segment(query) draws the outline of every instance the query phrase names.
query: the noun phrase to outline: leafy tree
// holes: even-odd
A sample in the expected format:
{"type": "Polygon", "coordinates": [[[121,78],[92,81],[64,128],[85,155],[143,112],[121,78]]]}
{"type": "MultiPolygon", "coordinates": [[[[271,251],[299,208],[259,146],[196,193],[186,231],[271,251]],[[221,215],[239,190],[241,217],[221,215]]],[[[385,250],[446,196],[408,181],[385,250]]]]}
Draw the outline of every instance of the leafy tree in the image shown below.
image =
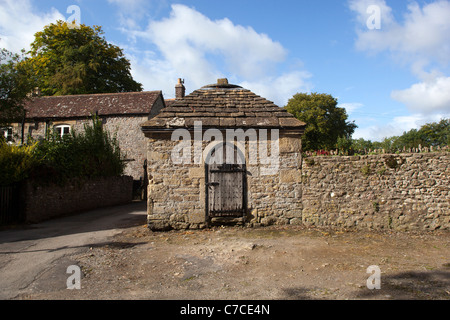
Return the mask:
{"type": "Polygon", "coordinates": [[[26,61],[32,71],[30,76],[36,80],[43,95],[64,95],[121,92],[142,91],[142,85],[133,80],[130,71],[130,63],[124,56],[122,49],[107,42],[103,36],[102,28],[98,26],[91,27],[83,24],[76,28],[70,28],[64,21],[58,21],[47,26],[41,31],[35,34],[35,39],[31,46],[31,58],[26,61]]]}
{"type": "Polygon", "coordinates": [[[362,138],[358,138],[360,139],[356,139],[352,140],[352,147],[356,152],[365,150],[367,151],[374,148],[373,144],[371,140],[366,140],[362,138]]]}
{"type": "Polygon", "coordinates": [[[345,154],[352,153],[353,151],[353,141],[351,138],[343,136],[339,136],[336,143],[336,148],[339,150],[340,154],[345,154]]]}
{"type": "Polygon", "coordinates": [[[404,133],[400,136],[393,136],[384,138],[381,142],[376,141],[374,142],[363,140],[365,139],[352,140],[352,144],[351,148],[357,152],[366,149],[383,149],[387,152],[391,152],[402,151],[403,149],[418,148],[419,146],[426,147],[433,147],[450,145],[450,119],[443,118],[438,122],[429,123],[424,125],[419,129],[412,129],[404,133]]]}
{"type": "Polygon", "coordinates": [[[355,123],[347,121],[348,117],[345,109],[337,107],[337,99],[328,94],[323,94],[313,93],[309,94],[303,93],[298,93],[293,96],[285,107],[286,110],[294,115],[298,119],[308,124],[303,137],[303,150],[310,151],[323,149],[330,150],[336,148],[339,136],[349,140],[357,127],[355,123]]]}
{"type": "Polygon", "coordinates": [[[422,145],[428,146],[443,146],[450,145],[450,119],[444,118],[437,122],[426,124],[420,128],[419,133],[422,138],[422,145]]]}
{"type": "Polygon", "coordinates": [[[7,126],[13,122],[19,121],[23,118],[24,104],[26,102],[27,96],[31,91],[33,87],[33,83],[27,76],[27,71],[25,66],[21,62],[25,59],[23,55],[15,54],[10,52],[5,49],[1,49],[0,54],[0,128],[7,126]]]}

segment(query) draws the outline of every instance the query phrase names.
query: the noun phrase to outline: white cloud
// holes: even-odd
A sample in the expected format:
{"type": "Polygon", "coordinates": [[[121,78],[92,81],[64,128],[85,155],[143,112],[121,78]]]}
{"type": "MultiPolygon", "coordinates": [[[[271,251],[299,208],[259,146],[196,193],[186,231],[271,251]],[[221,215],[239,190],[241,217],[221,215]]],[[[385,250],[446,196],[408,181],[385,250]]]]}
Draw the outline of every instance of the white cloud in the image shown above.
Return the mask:
{"type": "Polygon", "coordinates": [[[386,5],[385,0],[349,0],[349,6],[356,13],[359,26],[357,33],[356,48],[370,53],[389,52],[394,60],[410,67],[412,72],[420,81],[409,88],[401,90],[392,90],[391,98],[404,104],[412,112],[424,113],[450,112],[450,78],[444,75],[443,71],[450,63],[450,14],[450,0],[438,0],[421,6],[415,2],[410,2],[402,21],[397,21],[392,14],[392,9],[386,5]],[[367,7],[372,4],[378,5],[381,9],[381,16],[382,22],[380,30],[369,30],[364,22],[368,19],[367,7]]]}
{"type": "Polygon", "coordinates": [[[307,92],[311,90],[311,85],[306,81],[311,77],[311,73],[298,71],[299,72],[292,72],[273,77],[269,76],[257,81],[244,81],[238,84],[248,89],[261,96],[273,101],[276,104],[281,107],[285,106],[290,98],[295,94],[299,92],[307,92]]]}
{"type": "Polygon", "coordinates": [[[340,103],[338,106],[338,107],[347,109],[346,110],[348,115],[350,115],[355,111],[358,109],[359,109],[364,106],[362,103],[340,103]]]}
{"type": "MultiPolygon", "coordinates": [[[[126,0],[128,1],[120,0],[106,0],[111,4],[115,5],[119,9],[117,13],[119,18],[119,22],[121,26],[126,28],[133,29],[139,29],[139,22],[145,17],[149,15],[149,12],[152,12],[153,10],[157,10],[154,1],[142,0],[126,0]]],[[[165,1],[160,0],[159,3],[163,3],[165,1]]]]}
{"type": "Polygon", "coordinates": [[[0,3],[0,47],[5,48],[10,51],[18,53],[22,49],[30,50],[30,45],[34,40],[34,34],[39,31],[40,31],[47,25],[58,20],[66,20],[65,16],[55,9],[51,9],[49,12],[41,13],[36,7],[32,5],[30,0],[2,0],[0,3]]]}
{"type": "Polygon", "coordinates": [[[195,10],[183,5],[173,5],[170,17],[159,21],[153,21],[148,28],[148,36],[158,47],[166,58],[173,62],[176,68],[184,69],[190,67],[202,69],[211,68],[205,55],[210,54],[222,57],[231,72],[248,77],[255,77],[261,74],[265,65],[271,62],[278,62],[283,60],[286,54],[285,50],[280,44],[273,41],[266,35],[256,33],[252,28],[235,25],[227,18],[221,20],[213,21],[195,10]]]}
{"type": "Polygon", "coordinates": [[[422,8],[414,1],[409,4],[401,22],[395,20],[391,9],[384,0],[350,0],[350,8],[356,12],[358,21],[360,27],[357,32],[358,36],[356,43],[358,49],[373,53],[377,53],[386,50],[392,53],[394,57],[413,63],[417,61],[435,62],[446,64],[450,62],[450,18],[450,2],[445,0],[438,1],[424,5],[422,8]],[[381,20],[382,22],[380,30],[369,30],[366,25],[366,21],[370,16],[367,12],[367,7],[372,4],[379,6],[381,10],[381,20]]]}
{"type": "Polygon", "coordinates": [[[308,87],[306,80],[312,75],[304,71],[292,71],[279,76],[274,75],[276,66],[285,61],[287,54],[286,49],[279,43],[270,39],[267,35],[256,32],[253,28],[236,25],[227,18],[213,21],[196,10],[183,5],[173,5],[172,10],[169,17],[156,21],[151,21],[145,31],[135,30],[126,31],[131,37],[143,39],[156,46],[158,52],[153,55],[142,58],[136,55],[135,63],[145,70],[135,71],[136,80],[144,84],[154,84],[160,87],[170,87],[169,95],[170,97],[177,77],[185,78],[187,92],[211,83],[222,77],[228,77],[231,82],[241,85],[262,95],[280,105],[284,104],[293,94],[308,87]],[[153,79],[163,80],[157,84],[153,79]]]}
{"type": "Polygon", "coordinates": [[[404,103],[410,110],[421,112],[444,112],[450,115],[450,77],[436,77],[433,81],[425,82],[421,82],[413,85],[409,88],[404,90],[396,90],[391,93],[391,97],[395,100],[404,103]]]}

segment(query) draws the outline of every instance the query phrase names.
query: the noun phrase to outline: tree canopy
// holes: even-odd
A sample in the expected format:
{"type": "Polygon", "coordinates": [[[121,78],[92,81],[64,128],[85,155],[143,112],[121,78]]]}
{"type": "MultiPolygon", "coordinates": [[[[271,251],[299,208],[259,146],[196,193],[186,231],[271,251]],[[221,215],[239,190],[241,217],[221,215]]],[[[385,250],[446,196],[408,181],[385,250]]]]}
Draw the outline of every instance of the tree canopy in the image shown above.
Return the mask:
{"type": "Polygon", "coordinates": [[[357,127],[355,123],[347,121],[348,117],[346,110],[337,106],[338,104],[337,99],[328,94],[310,93],[312,94],[301,93],[297,93],[290,99],[285,107],[286,110],[294,115],[298,119],[307,124],[302,142],[304,151],[323,150],[330,150],[337,147],[338,139],[350,139],[352,135],[357,127]]]}
{"type": "Polygon", "coordinates": [[[0,52],[0,128],[7,126],[11,123],[22,119],[24,110],[23,109],[26,98],[33,88],[33,84],[27,76],[28,71],[26,70],[25,66],[20,63],[24,59],[23,55],[15,54],[10,52],[3,48],[0,52]]]}
{"type": "Polygon", "coordinates": [[[87,26],[83,24],[76,28],[69,27],[66,22],[58,21],[45,27],[43,31],[37,32],[29,53],[31,57],[24,62],[31,70],[30,77],[34,79],[41,90],[42,94],[47,96],[56,95],[107,93],[142,91],[142,85],[132,79],[130,68],[130,63],[125,57],[121,48],[108,43],[103,36],[103,32],[100,26],[87,26]]]}

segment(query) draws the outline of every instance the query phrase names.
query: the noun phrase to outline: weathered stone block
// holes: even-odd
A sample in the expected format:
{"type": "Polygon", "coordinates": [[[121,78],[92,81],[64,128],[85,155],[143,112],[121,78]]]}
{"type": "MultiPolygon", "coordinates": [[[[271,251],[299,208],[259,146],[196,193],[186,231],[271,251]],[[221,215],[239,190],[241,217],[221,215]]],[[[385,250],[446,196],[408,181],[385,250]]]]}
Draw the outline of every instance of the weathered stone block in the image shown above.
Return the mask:
{"type": "Polygon", "coordinates": [[[287,137],[280,137],[279,142],[279,149],[280,153],[300,153],[302,148],[301,144],[301,140],[299,138],[287,137]]]}
{"type": "Polygon", "coordinates": [[[301,170],[297,169],[293,169],[289,170],[280,170],[280,182],[283,183],[301,183],[302,179],[301,170]]]}
{"type": "Polygon", "coordinates": [[[155,162],[157,161],[169,159],[170,155],[171,154],[157,152],[155,151],[149,151],[147,154],[147,158],[149,162],[155,161],[155,162]]]}
{"type": "Polygon", "coordinates": [[[151,216],[148,216],[147,223],[148,228],[153,231],[168,231],[172,229],[168,219],[164,218],[165,219],[152,219],[151,216]]]}
{"type": "Polygon", "coordinates": [[[205,168],[201,166],[202,167],[199,167],[189,168],[189,178],[204,178],[205,176],[205,168]]]}
{"type": "Polygon", "coordinates": [[[189,223],[194,224],[201,224],[205,222],[205,211],[203,210],[191,210],[188,214],[188,219],[189,223]]]}

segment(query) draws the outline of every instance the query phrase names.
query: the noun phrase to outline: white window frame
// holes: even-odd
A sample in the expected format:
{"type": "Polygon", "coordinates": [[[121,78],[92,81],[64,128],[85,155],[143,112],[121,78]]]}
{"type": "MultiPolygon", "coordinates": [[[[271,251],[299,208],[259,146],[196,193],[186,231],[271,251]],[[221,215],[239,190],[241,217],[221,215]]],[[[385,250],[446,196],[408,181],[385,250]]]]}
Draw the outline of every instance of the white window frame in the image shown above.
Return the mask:
{"type": "Polygon", "coordinates": [[[61,125],[56,125],[52,128],[54,128],[54,132],[57,132],[60,137],[63,138],[64,135],[69,134],[70,134],[71,130],[71,126],[69,125],[63,124],[59,124],[61,125]],[[67,128],[67,132],[65,132],[66,130],[67,128]]]}
{"type": "Polygon", "coordinates": [[[13,135],[13,128],[11,127],[3,127],[5,128],[0,128],[0,131],[1,129],[3,135],[6,142],[12,142],[14,140],[13,135]]]}

